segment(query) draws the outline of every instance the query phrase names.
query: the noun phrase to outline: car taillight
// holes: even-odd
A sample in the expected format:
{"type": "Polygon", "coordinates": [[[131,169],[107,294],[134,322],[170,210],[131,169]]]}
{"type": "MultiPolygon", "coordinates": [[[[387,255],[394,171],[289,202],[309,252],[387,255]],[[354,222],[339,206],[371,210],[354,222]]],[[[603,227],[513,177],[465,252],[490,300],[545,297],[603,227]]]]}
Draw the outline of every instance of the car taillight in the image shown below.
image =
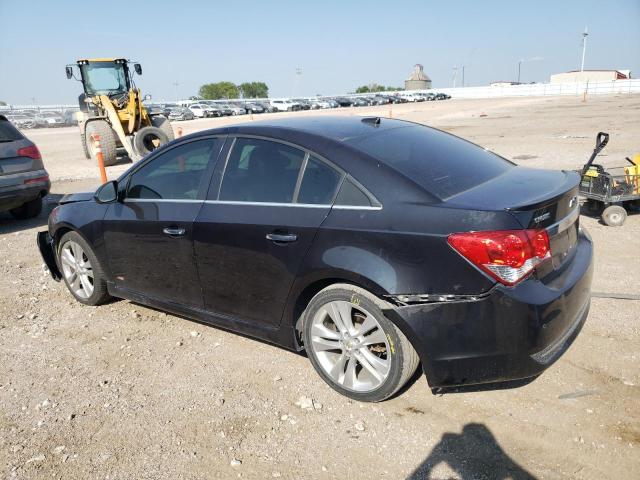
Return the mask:
{"type": "Polygon", "coordinates": [[[18,149],[17,154],[17,156],[28,157],[34,159],[41,159],[41,155],[38,149],[35,145],[31,145],[33,146],[29,146],[18,149]]]}
{"type": "Polygon", "coordinates": [[[448,242],[455,250],[477,267],[501,283],[507,285],[514,285],[527,276],[538,264],[551,257],[549,238],[545,230],[536,229],[524,230],[485,231],[449,234],[448,242]]]}
{"type": "Polygon", "coordinates": [[[37,177],[24,180],[23,184],[27,185],[30,184],[47,182],[49,179],[49,175],[44,175],[46,176],[37,177]]]}

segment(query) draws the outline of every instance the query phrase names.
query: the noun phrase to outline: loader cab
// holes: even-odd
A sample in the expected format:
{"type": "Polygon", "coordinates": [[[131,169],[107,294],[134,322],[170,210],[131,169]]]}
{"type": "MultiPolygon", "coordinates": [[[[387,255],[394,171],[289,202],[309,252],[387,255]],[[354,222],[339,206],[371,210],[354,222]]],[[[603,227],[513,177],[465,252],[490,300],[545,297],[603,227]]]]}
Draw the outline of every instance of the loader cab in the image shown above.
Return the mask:
{"type": "MultiPolygon", "coordinates": [[[[92,59],[88,60],[78,60],[77,64],[86,97],[92,97],[98,95],[105,95],[109,96],[125,94],[132,88],[133,83],[131,78],[132,73],[129,69],[129,62],[125,59],[92,59]]],[[[135,63],[134,68],[136,73],[141,74],[142,70],[139,64],[135,63]]],[[[69,77],[69,68],[66,75],[69,77]]]]}

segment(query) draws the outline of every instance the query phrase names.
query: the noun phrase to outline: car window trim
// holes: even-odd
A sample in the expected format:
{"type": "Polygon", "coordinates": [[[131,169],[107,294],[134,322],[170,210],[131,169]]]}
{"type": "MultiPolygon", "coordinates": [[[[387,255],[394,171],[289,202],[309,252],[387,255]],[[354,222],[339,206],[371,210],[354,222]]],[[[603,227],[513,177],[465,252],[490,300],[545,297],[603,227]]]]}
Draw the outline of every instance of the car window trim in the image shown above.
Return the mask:
{"type": "MultiPolygon", "coordinates": [[[[226,156],[225,164],[220,177],[215,200],[220,201],[221,188],[230,158],[238,138],[245,138],[269,141],[286,145],[301,151],[305,153],[300,169],[294,190],[294,195],[291,202],[287,202],[295,205],[298,197],[299,191],[306,169],[308,163],[309,157],[313,156],[337,172],[340,176],[338,183],[333,195],[330,205],[333,205],[336,199],[343,181],[348,174],[345,170],[321,155],[305,147],[288,141],[262,135],[242,134],[230,134],[227,139],[233,139],[226,156]]],[[[273,202],[254,202],[257,203],[275,203],[273,202]]],[[[276,204],[281,205],[287,204],[275,202],[276,204]]]]}
{"type": "Polygon", "coordinates": [[[176,148],[182,146],[199,141],[221,139],[223,142],[215,161],[216,164],[220,154],[224,149],[227,135],[216,134],[203,136],[179,142],[169,148],[155,154],[153,153],[138,165],[136,165],[129,171],[125,173],[126,177],[126,185],[124,189],[124,197],[123,201],[139,200],[166,201],[179,202],[183,200],[194,201],[201,201],[205,199],[209,183],[210,183],[215,165],[208,165],[203,174],[203,181],[198,190],[198,196],[204,197],[200,199],[142,199],[128,198],[129,189],[132,176],[136,174],[140,170],[163,154],[176,148]],[[205,182],[204,177],[207,177],[205,182]]]}
{"type": "MultiPolygon", "coordinates": [[[[214,199],[205,199],[204,203],[211,204],[284,206],[298,206],[307,208],[328,206],[335,209],[346,210],[369,210],[373,211],[382,210],[383,206],[374,194],[348,172],[325,157],[303,146],[284,140],[262,135],[244,134],[240,133],[227,135],[226,142],[232,141],[226,153],[223,168],[217,180],[217,191],[214,199]],[[294,202],[250,202],[242,201],[220,200],[221,188],[230,158],[238,138],[245,138],[269,141],[280,143],[305,152],[305,156],[294,191],[294,202]],[[330,204],[310,204],[294,203],[297,199],[297,195],[308,163],[308,159],[312,156],[338,172],[341,176],[339,180],[330,204]],[[343,205],[336,205],[335,203],[343,184],[348,179],[370,200],[371,206],[343,205]]],[[[213,181],[216,175],[214,171],[211,181],[213,181]]]]}
{"type": "Polygon", "coordinates": [[[298,203],[298,198],[302,181],[307,167],[310,155],[309,151],[305,151],[305,155],[302,162],[298,175],[294,189],[294,192],[291,203],[296,204],[298,203]]]}

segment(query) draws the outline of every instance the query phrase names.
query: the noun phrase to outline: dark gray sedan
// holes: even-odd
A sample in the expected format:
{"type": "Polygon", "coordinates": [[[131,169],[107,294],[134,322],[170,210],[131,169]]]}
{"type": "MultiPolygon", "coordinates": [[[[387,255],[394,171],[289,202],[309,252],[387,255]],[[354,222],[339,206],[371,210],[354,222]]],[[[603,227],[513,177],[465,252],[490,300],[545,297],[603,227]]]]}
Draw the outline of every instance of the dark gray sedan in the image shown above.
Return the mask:
{"type": "Polygon", "coordinates": [[[48,174],[44,167],[40,153],[35,144],[28,139],[13,125],[4,116],[0,115],[0,212],[9,211],[15,217],[21,219],[36,217],[42,211],[42,198],[48,194],[50,188],[50,182],[48,174]]]}

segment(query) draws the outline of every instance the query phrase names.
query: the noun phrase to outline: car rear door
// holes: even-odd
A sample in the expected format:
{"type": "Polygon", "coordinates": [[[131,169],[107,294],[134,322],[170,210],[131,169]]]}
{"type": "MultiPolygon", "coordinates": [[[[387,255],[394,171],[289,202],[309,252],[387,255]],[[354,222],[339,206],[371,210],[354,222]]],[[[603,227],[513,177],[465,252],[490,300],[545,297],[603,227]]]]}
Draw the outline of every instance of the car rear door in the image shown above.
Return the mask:
{"type": "Polygon", "coordinates": [[[267,327],[279,325],[289,291],[299,267],[315,236],[317,229],[329,213],[334,196],[343,174],[320,158],[305,150],[282,142],[261,138],[237,137],[230,147],[225,164],[220,161],[208,197],[194,224],[194,246],[206,309],[216,314],[267,327]]]}
{"type": "Polygon", "coordinates": [[[209,137],[183,142],[158,154],[135,170],[127,178],[125,200],[110,205],[103,221],[104,238],[110,268],[118,288],[166,302],[173,302],[192,307],[202,307],[202,295],[194,261],[193,242],[193,222],[202,206],[212,172],[224,142],[224,137],[209,137]]]}

